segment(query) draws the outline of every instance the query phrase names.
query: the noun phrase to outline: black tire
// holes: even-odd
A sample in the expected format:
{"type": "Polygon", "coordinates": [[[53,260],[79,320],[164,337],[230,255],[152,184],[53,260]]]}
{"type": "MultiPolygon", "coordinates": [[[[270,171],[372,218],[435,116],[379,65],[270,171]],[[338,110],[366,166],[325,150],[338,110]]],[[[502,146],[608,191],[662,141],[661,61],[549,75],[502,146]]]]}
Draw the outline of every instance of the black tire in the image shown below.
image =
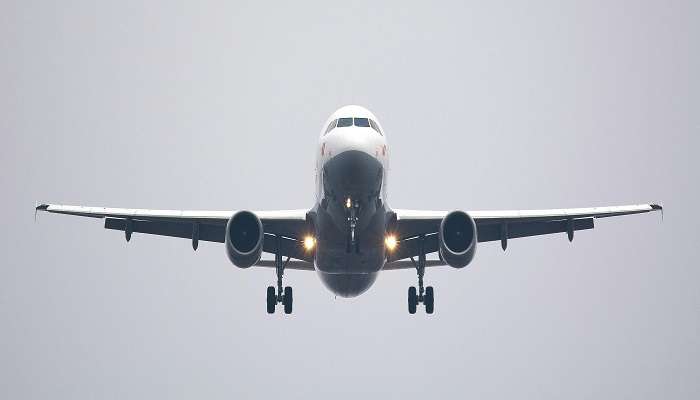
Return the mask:
{"type": "Polygon", "coordinates": [[[427,315],[428,314],[433,314],[434,310],[434,290],[432,286],[428,286],[426,289],[424,299],[425,307],[427,315]]]}
{"type": "Polygon", "coordinates": [[[409,287],[408,290],[408,310],[410,314],[415,314],[416,312],[417,304],[418,302],[417,291],[415,287],[409,287]]]}
{"type": "Polygon", "coordinates": [[[274,287],[270,285],[267,289],[267,313],[272,315],[275,311],[275,307],[277,302],[276,295],[276,291],[274,287]]]}
{"type": "Polygon", "coordinates": [[[284,310],[285,314],[291,314],[292,312],[293,300],[293,292],[292,287],[287,286],[284,290],[283,300],[284,306],[284,310]]]}

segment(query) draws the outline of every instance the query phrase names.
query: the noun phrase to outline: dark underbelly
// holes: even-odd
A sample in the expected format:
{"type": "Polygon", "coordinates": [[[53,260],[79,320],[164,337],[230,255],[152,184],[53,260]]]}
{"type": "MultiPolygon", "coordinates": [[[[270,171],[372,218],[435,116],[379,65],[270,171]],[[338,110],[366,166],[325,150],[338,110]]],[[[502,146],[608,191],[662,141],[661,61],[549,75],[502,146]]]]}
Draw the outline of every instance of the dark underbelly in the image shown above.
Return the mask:
{"type": "Polygon", "coordinates": [[[341,274],[325,273],[321,271],[318,271],[321,280],[326,287],[335,294],[342,297],[355,297],[365,292],[370,288],[377,278],[378,272],[362,274],[341,274]]]}
{"type": "Polygon", "coordinates": [[[383,179],[383,168],[377,159],[358,151],[349,151],[338,155],[325,164],[323,174],[323,183],[324,197],[316,212],[315,224],[317,243],[315,258],[316,268],[325,286],[338,295],[346,297],[356,296],[367,290],[374,282],[386,259],[384,240],[386,230],[387,210],[380,196],[383,179]]]}

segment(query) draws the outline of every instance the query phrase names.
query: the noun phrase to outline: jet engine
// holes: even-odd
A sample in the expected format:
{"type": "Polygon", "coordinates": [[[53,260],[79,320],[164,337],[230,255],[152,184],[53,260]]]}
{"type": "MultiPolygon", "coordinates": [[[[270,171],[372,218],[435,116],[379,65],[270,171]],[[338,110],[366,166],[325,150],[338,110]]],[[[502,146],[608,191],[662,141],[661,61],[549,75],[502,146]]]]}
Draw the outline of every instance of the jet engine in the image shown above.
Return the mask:
{"type": "Polygon", "coordinates": [[[259,261],[261,256],[263,246],[264,234],[262,222],[255,214],[249,211],[239,211],[232,216],[229,220],[226,227],[225,240],[226,252],[228,257],[233,264],[240,268],[246,268],[250,267],[259,261]]]}
{"type": "Polygon", "coordinates": [[[474,257],[477,241],[477,234],[476,225],[473,219],[466,213],[462,211],[453,211],[444,217],[440,225],[439,234],[439,252],[442,260],[452,267],[457,268],[462,268],[468,265],[474,257]]]}

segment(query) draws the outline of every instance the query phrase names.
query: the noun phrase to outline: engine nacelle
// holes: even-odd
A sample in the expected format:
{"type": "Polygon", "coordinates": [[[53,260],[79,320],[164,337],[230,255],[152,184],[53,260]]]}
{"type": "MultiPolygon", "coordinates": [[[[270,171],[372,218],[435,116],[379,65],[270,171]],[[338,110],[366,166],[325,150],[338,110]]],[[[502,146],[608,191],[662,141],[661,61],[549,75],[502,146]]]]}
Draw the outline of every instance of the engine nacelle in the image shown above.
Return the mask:
{"type": "Polygon", "coordinates": [[[246,268],[250,267],[259,261],[262,253],[264,236],[263,226],[261,220],[253,213],[249,211],[239,211],[230,218],[226,226],[225,243],[227,256],[234,265],[240,268],[246,268]]]}
{"type": "Polygon", "coordinates": [[[477,241],[477,231],[475,222],[468,214],[462,211],[453,211],[444,217],[440,225],[439,234],[439,250],[441,258],[450,266],[456,268],[462,268],[468,265],[474,257],[477,241]]]}

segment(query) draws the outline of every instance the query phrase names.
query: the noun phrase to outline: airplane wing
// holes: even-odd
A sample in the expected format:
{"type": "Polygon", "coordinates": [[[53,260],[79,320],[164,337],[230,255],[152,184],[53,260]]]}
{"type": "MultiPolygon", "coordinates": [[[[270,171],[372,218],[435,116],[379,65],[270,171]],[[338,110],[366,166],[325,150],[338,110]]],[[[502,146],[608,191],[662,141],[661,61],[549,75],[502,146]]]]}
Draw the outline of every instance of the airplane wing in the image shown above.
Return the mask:
{"type": "MultiPolygon", "coordinates": [[[[566,232],[569,240],[573,240],[574,232],[578,230],[593,229],[594,219],[658,211],[664,212],[660,204],[640,204],[624,206],[541,210],[472,211],[466,211],[476,222],[478,242],[500,241],[505,251],[509,239],[566,232]]],[[[441,211],[400,210],[394,210],[397,216],[396,232],[399,240],[397,249],[390,258],[389,262],[417,256],[419,251],[418,239],[422,234],[425,238],[425,248],[427,253],[437,252],[439,247],[437,234],[441,221],[449,212],[441,211]]],[[[408,263],[405,268],[411,268],[408,263]]]]}
{"type": "MultiPolygon", "coordinates": [[[[202,211],[158,210],[76,206],[51,204],[42,204],[35,207],[37,211],[103,219],[105,228],[125,232],[126,241],[129,241],[133,232],[190,239],[193,249],[197,249],[199,240],[223,243],[225,239],[225,230],[227,222],[237,211],[202,211]]],[[[303,234],[307,228],[306,221],[307,210],[299,210],[254,211],[263,224],[264,235],[263,252],[274,253],[277,246],[275,238],[278,234],[282,238],[281,247],[283,256],[310,262],[314,260],[303,251],[302,242],[303,234]]]]}
{"type": "MultiPolygon", "coordinates": [[[[43,204],[36,206],[37,211],[104,219],[104,228],[123,231],[128,242],[133,232],[190,239],[196,251],[199,240],[224,243],[226,223],[236,211],[195,211],[134,209],[43,204]]],[[[593,229],[593,219],[663,210],[657,203],[628,206],[543,210],[483,211],[471,211],[467,213],[475,220],[479,242],[500,241],[505,251],[508,239],[566,232],[571,241],[575,230],[593,229]]],[[[393,210],[397,215],[397,234],[399,238],[399,245],[396,251],[390,255],[385,269],[398,269],[413,268],[413,263],[398,261],[417,256],[419,251],[419,236],[425,235],[425,252],[432,253],[439,251],[437,234],[441,221],[449,212],[441,211],[393,210]]],[[[302,262],[290,262],[286,269],[313,270],[313,259],[303,249],[301,240],[307,228],[306,221],[307,210],[253,211],[262,220],[265,237],[263,252],[274,253],[276,248],[275,236],[279,235],[282,239],[282,255],[302,262]]],[[[266,267],[273,265],[270,261],[262,260],[256,265],[266,267]]],[[[444,265],[440,262],[433,262],[431,266],[444,265]]]]}

